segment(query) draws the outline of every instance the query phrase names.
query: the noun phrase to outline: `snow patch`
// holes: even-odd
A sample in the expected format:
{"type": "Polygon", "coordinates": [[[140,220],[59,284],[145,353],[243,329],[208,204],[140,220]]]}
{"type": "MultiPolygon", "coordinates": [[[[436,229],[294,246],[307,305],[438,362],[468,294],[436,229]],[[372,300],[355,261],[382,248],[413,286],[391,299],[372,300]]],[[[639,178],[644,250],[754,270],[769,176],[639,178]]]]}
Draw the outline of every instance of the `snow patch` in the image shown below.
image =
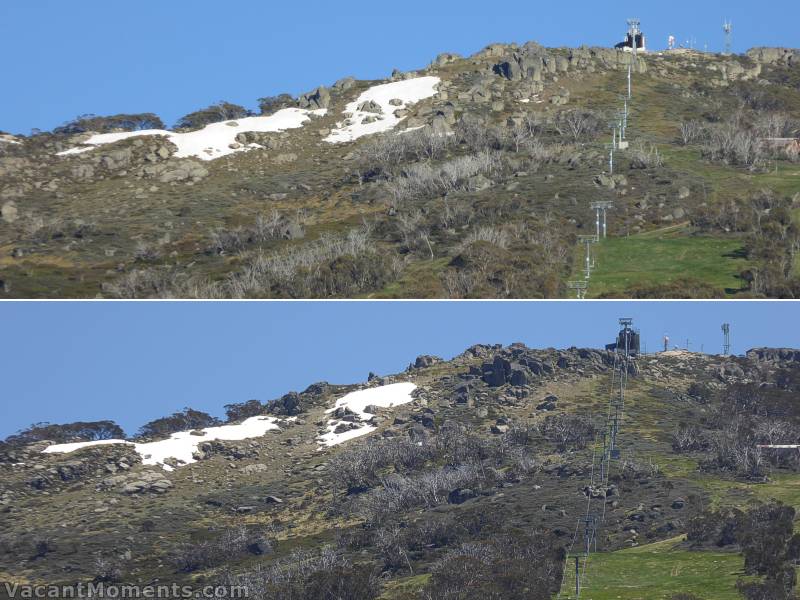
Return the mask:
{"type": "Polygon", "coordinates": [[[111,133],[94,135],[85,142],[90,147],[76,147],[56,154],[60,156],[69,156],[89,151],[96,147],[135,137],[152,136],[163,136],[176,145],[178,149],[174,156],[178,158],[195,157],[204,160],[213,160],[237,152],[241,152],[258,146],[254,145],[233,148],[229,147],[236,143],[236,138],[239,133],[252,132],[264,133],[269,132],[277,132],[300,128],[314,116],[323,116],[328,113],[326,109],[314,110],[307,110],[295,108],[285,108],[269,116],[250,117],[234,120],[210,124],[200,130],[184,133],[156,129],[128,132],[111,133]]]}
{"type": "Polygon", "coordinates": [[[406,109],[413,104],[422,100],[436,95],[440,77],[427,76],[379,85],[372,87],[360,95],[357,99],[346,106],[345,113],[352,115],[342,122],[337,123],[337,127],[324,141],[331,143],[339,143],[353,141],[363,136],[390,131],[405,119],[394,114],[398,109],[406,109]],[[359,110],[362,105],[371,102],[381,107],[381,113],[359,110]],[[376,117],[378,119],[371,122],[363,122],[370,121],[376,117]]]}
{"type": "Polygon", "coordinates": [[[411,395],[417,386],[409,382],[404,382],[352,392],[337,400],[333,408],[327,410],[326,413],[330,414],[340,408],[348,410],[356,415],[362,423],[352,423],[359,427],[335,434],[335,429],[345,422],[338,419],[332,419],[328,421],[327,432],[319,436],[320,443],[324,446],[331,447],[352,439],[366,435],[376,430],[376,427],[363,422],[371,419],[374,415],[366,411],[366,407],[371,406],[386,408],[403,405],[414,401],[411,395]]]}
{"type": "Polygon", "coordinates": [[[0,142],[2,143],[17,144],[21,144],[21,142],[13,136],[11,135],[4,134],[0,134],[0,142]]]}
{"type": "Polygon", "coordinates": [[[190,431],[176,432],[167,439],[153,442],[137,443],[121,440],[104,440],[52,445],[45,449],[43,453],[69,453],[83,448],[114,444],[134,445],[136,452],[142,456],[143,465],[160,465],[165,470],[170,471],[174,469],[169,465],[165,464],[165,460],[174,459],[180,464],[188,464],[196,462],[193,456],[200,443],[215,440],[236,441],[263,436],[267,431],[279,429],[276,417],[257,416],[248,419],[237,425],[224,425],[202,429],[202,435],[195,435],[190,431]]]}

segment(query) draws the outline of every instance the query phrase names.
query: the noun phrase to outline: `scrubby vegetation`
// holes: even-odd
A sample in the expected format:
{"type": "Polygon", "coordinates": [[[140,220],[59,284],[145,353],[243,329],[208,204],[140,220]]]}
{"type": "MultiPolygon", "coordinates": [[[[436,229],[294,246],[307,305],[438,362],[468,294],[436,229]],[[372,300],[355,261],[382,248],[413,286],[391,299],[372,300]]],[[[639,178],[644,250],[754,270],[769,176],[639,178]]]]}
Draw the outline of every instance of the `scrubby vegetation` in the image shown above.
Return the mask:
{"type": "Polygon", "coordinates": [[[54,443],[68,443],[82,441],[91,441],[111,439],[121,439],[125,437],[124,431],[114,421],[100,421],[96,422],[78,422],[66,424],[37,423],[5,439],[5,443],[11,445],[21,445],[34,443],[40,441],[48,440],[54,443]]]}
{"type": "Polygon", "coordinates": [[[156,419],[144,425],[139,429],[138,437],[143,438],[156,438],[166,436],[176,432],[204,428],[219,425],[220,421],[216,418],[206,413],[186,407],[183,411],[177,412],[167,417],[156,419]]]}

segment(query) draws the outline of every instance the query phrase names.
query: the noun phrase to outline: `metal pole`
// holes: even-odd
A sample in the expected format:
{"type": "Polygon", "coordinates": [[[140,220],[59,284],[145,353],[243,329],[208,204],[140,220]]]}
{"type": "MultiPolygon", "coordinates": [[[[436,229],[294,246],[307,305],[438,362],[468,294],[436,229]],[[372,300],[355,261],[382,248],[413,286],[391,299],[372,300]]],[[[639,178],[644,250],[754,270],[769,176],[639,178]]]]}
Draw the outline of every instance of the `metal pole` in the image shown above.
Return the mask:
{"type": "Polygon", "coordinates": [[[575,558],[575,562],[576,584],[576,596],[579,596],[580,592],[580,587],[579,564],[579,558],[576,554],[575,558]]]}
{"type": "Polygon", "coordinates": [[[591,269],[590,262],[590,246],[589,241],[585,242],[586,248],[586,279],[590,278],[591,269]]]}
{"type": "MultiPolygon", "coordinates": [[[[629,63],[628,68],[628,99],[632,98],[632,65],[633,64],[629,63]]],[[[636,45],[634,41],[634,46],[636,45]]]]}
{"type": "Polygon", "coordinates": [[[613,144],[611,149],[610,156],[610,175],[612,175],[613,177],[614,171],[614,163],[613,159],[614,155],[614,149],[613,144]]]}
{"type": "Polygon", "coordinates": [[[603,238],[605,239],[607,236],[607,209],[603,208],[603,238]]]}
{"type": "Polygon", "coordinates": [[[596,236],[599,240],[600,232],[600,208],[596,208],[596,236]]]}

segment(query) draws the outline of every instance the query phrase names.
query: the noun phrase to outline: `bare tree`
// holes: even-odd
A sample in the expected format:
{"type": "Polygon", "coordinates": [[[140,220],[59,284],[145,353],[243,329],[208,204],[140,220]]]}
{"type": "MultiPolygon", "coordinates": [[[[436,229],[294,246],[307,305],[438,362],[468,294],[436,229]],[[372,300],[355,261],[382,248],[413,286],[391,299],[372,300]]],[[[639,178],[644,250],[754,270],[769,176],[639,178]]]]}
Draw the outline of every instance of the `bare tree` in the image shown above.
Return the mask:
{"type": "Polygon", "coordinates": [[[680,125],[681,139],[684,146],[691,144],[700,139],[703,133],[703,127],[701,123],[695,120],[691,120],[689,121],[683,121],[680,125]]]}
{"type": "Polygon", "coordinates": [[[576,142],[580,141],[589,134],[595,132],[599,125],[599,120],[593,112],[585,110],[575,109],[561,112],[556,119],[555,124],[556,129],[560,135],[570,137],[576,142]]]}

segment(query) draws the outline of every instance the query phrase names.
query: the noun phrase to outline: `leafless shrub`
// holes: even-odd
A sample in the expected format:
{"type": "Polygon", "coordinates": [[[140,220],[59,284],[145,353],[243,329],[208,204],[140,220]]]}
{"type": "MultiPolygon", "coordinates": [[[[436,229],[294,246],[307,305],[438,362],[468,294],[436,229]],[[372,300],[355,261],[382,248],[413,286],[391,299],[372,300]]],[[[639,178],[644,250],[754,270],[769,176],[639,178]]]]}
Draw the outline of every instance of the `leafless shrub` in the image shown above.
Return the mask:
{"type": "Polygon", "coordinates": [[[486,242],[505,249],[510,245],[510,234],[505,228],[488,226],[483,226],[470,230],[464,240],[463,244],[467,245],[478,242],[486,242]]]}
{"type": "Polygon", "coordinates": [[[710,457],[701,463],[701,468],[705,470],[715,470],[730,471],[742,476],[750,478],[761,478],[766,474],[767,462],[763,451],[758,447],[752,431],[746,424],[744,419],[738,417],[728,421],[723,429],[713,432],[709,439],[710,457]]]}
{"type": "Polygon", "coordinates": [[[363,516],[370,522],[379,522],[395,514],[420,505],[430,508],[447,501],[449,492],[455,489],[474,487],[491,475],[490,471],[477,463],[455,467],[444,467],[427,471],[413,476],[389,475],[381,478],[381,487],[371,491],[361,499],[360,506],[363,516]]]}
{"type": "Polygon", "coordinates": [[[277,290],[290,297],[327,297],[352,294],[381,284],[396,273],[399,265],[374,252],[370,243],[370,228],[366,225],[362,228],[350,230],[345,236],[325,235],[314,241],[288,251],[269,255],[260,253],[246,262],[242,270],[229,278],[224,287],[226,297],[236,298],[270,296],[277,290]],[[352,260],[351,264],[335,268],[348,257],[352,260]]]}
{"type": "Polygon", "coordinates": [[[364,490],[378,483],[378,471],[390,466],[397,472],[409,472],[422,467],[426,462],[434,457],[437,448],[428,443],[418,444],[406,438],[384,440],[369,440],[365,443],[346,448],[331,459],[332,471],[337,474],[336,483],[343,482],[349,492],[364,490]]]}
{"type": "Polygon", "coordinates": [[[763,147],[757,135],[752,129],[748,128],[742,116],[734,115],[726,122],[709,127],[703,150],[704,155],[714,161],[719,161],[728,164],[743,166],[750,168],[755,168],[763,162],[763,147]]]}
{"type": "Polygon", "coordinates": [[[800,134],[800,122],[784,113],[776,112],[767,112],[759,115],[756,119],[754,124],[754,128],[758,136],[764,138],[791,138],[800,134]]]}
{"type": "Polygon", "coordinates": [[[393,132],[384,135],[374,136],[360,146],[355,152],[355,160],[360,181],[380,179],[381,178],[390,179],[395,175],[399,167],[408,161],[426,161],[439,160],[445,156],[449,147],[454,143],[452,137],[433,130],[430,126],[400,134],[393,132]]]}
{"type": "Polygon", "coordinates": [[[663,167],[663,159],[660,152],[656,146],[652,144],[638,143],[629,149],[629,153],[631,164],[631,168],[635,169],[658,168],[663,167]]]}
{"type": "Polygon", "coordinates": [[[632,480],[655,477],[660,474],[660,466],[649,458],[645,460],[641,460],[632,455],[628,455],[623,458],[621,465],[620,475],[623,480],[632,480]]]}
{"type": "Polygon", "coordinates": [[[235,253],[244,250],[248,243],[249,239],[248,233],[241,226],[233,229],[228,229],[220,228],[211,232],[210,236],[211,246],[216,253],[223,254],[235,253]]]}
{"type": "Polygon", "coordinates": [[[225,297],[223,288],[216,283],[187,276],[186,272],[172,268],[153,267],[142,269],[134,269],[124,274],[114,281],[103,285],[103,292],[113,298],[135,299],[156,298],[168,299],[175,298],[188,298],[219,299],[225,297]]]}
{"type": "Polygon", "coordinates": [[[504,133],[498,128],[475,118],[463,117],[456,125],[454,129],[455,139],[458,144],[466,146],[471,151],[475,153],[484,152],[492,150],[501,150],[504,146],[504,133]]]}
{"type": "Polygon", "coordinates": [[[443,228],[447,230],[453,230],[467,225],[474,219],[474,210],[471,202],[463,198],[445,196],[442,201],[442,210],[440,219],[440,223],[443,228]]]}
{"type": "Polygon", "coordinates": [[[225,531],[215,539],[207,541],[195,542],[184,544],[178,548],[174,555],[173,560],[176,568],[182,572],[192,572],[220,565],[230,560],[234,557],[247,553],[260,554],[271,551],[271,544],[261,533],[251,531],[243,526],[225,531]]]}
{"type": "Polygon", "coordinates": [[[102,553],[97,553],[94,558],[93,571],[96,579],[105,582],[118,582],[122,576],[122,569],[121,560],[115,557],[102,553]]]}
{"type": "Polygon", "coordinates": [[[95,232],[96,226],[92,223],[88,223],[78,219],[72,220],[57,216],[45,216],[34,213],[24,213],[19,220],[21,237],[25,240],[36,243],[42,243],[63,238],[83,239],[95,232]]]}
{"type": "Polygon", "coordinates": [[[300,213],[292,217],[288,217],[273,209],[269,214],[261,214],[257,215],[252,225],[246,227],[241,225],[231,229],[220,227],[210,233],[210,251],[217,254],[224,254],[237,253],[246,249],[248,245],[265,243],[273,240],[284,239],[296,239],[304,236],[304,226],[300,213]]]}
{"type": "Polygon", "coordinates": [[[588,110],[572,109],[560,113],[556,118],[554,124],[557,132],[562,136],[571,138],[575,142],[584,141],[599,131],[601,124],[601,120],[596,113],[588,110]]]}
{"type": "Polygon", "coordinates": [[[454,269],[446,269],[441,276],[441,281],[448,299],[461,299],[470,297],[477,284],[476,277],[474,273],[470,271],[454,269]]]}
{"type": "Polygon", "coordinates": [[[134,260],[137,262],[156,262],[160,257],[160,249],[156,244],[140,241],[137,245],[134,252],[134,260]]]}
{"type": "Polygon", "coordinates": [[[681,122],[680,127],[681,140],[684,146],[694,143],[702,138],[704,134],[704,127],[699,121],[693,120],[681,122]]]}
{"type": "Polygon", "coordinates": [[[585,448],[595,433],[595,427],[589,418],[584,416],[560,414],[562,415],[548,416],[539,427],[542,436],[554,443],[559,452],[566,452],[585,448]]]}
{"type": "Polygon", "coordinates": [[[407,548],[407,542],[404,529],[400,528],[397,523],[393,522],[377,529],[375,535],[375,544],[383,559],[385,567],[394,570],[398,570],[402,568],[407,568],[413,575],[413,569],[407,548]]]}
{"type": "Polygon", "coordinates": [[[328,545],[317,551],[296,550],[286,558],[279,559],[268,565],[261,563],[249,568],[243,572],[227,574],[222,583],[243,587],[247,598],[254,600],[316,600],[320,598],[335,598],[339,600],[371,600],[377,597],[380,592],[380,587],[374,574],[370,568],[354,565],[344,556],[328,545]]]}
{"type": "Polygon", "coordinates": [[[701,429],[695,425],[689,425],[683,424],[678,427],[673,435],[672,448],[677,453],[683,453],[708,449],[708,443],[701,429]]]}
{"type": "Polygon", "coordinates": [[[459,157],[437,166],[425,163],[409,165],[403,168],[400,175],[387,184],[387,188],[393,199],[395,206],[399,206],[409,201],[443,195],[457,191],[465,191],[469,189],[469,179],[477,175],[491,175],[500,169],[501,162],[499,153],[491,151],[483,151],[477,154],[459,157]]]}

